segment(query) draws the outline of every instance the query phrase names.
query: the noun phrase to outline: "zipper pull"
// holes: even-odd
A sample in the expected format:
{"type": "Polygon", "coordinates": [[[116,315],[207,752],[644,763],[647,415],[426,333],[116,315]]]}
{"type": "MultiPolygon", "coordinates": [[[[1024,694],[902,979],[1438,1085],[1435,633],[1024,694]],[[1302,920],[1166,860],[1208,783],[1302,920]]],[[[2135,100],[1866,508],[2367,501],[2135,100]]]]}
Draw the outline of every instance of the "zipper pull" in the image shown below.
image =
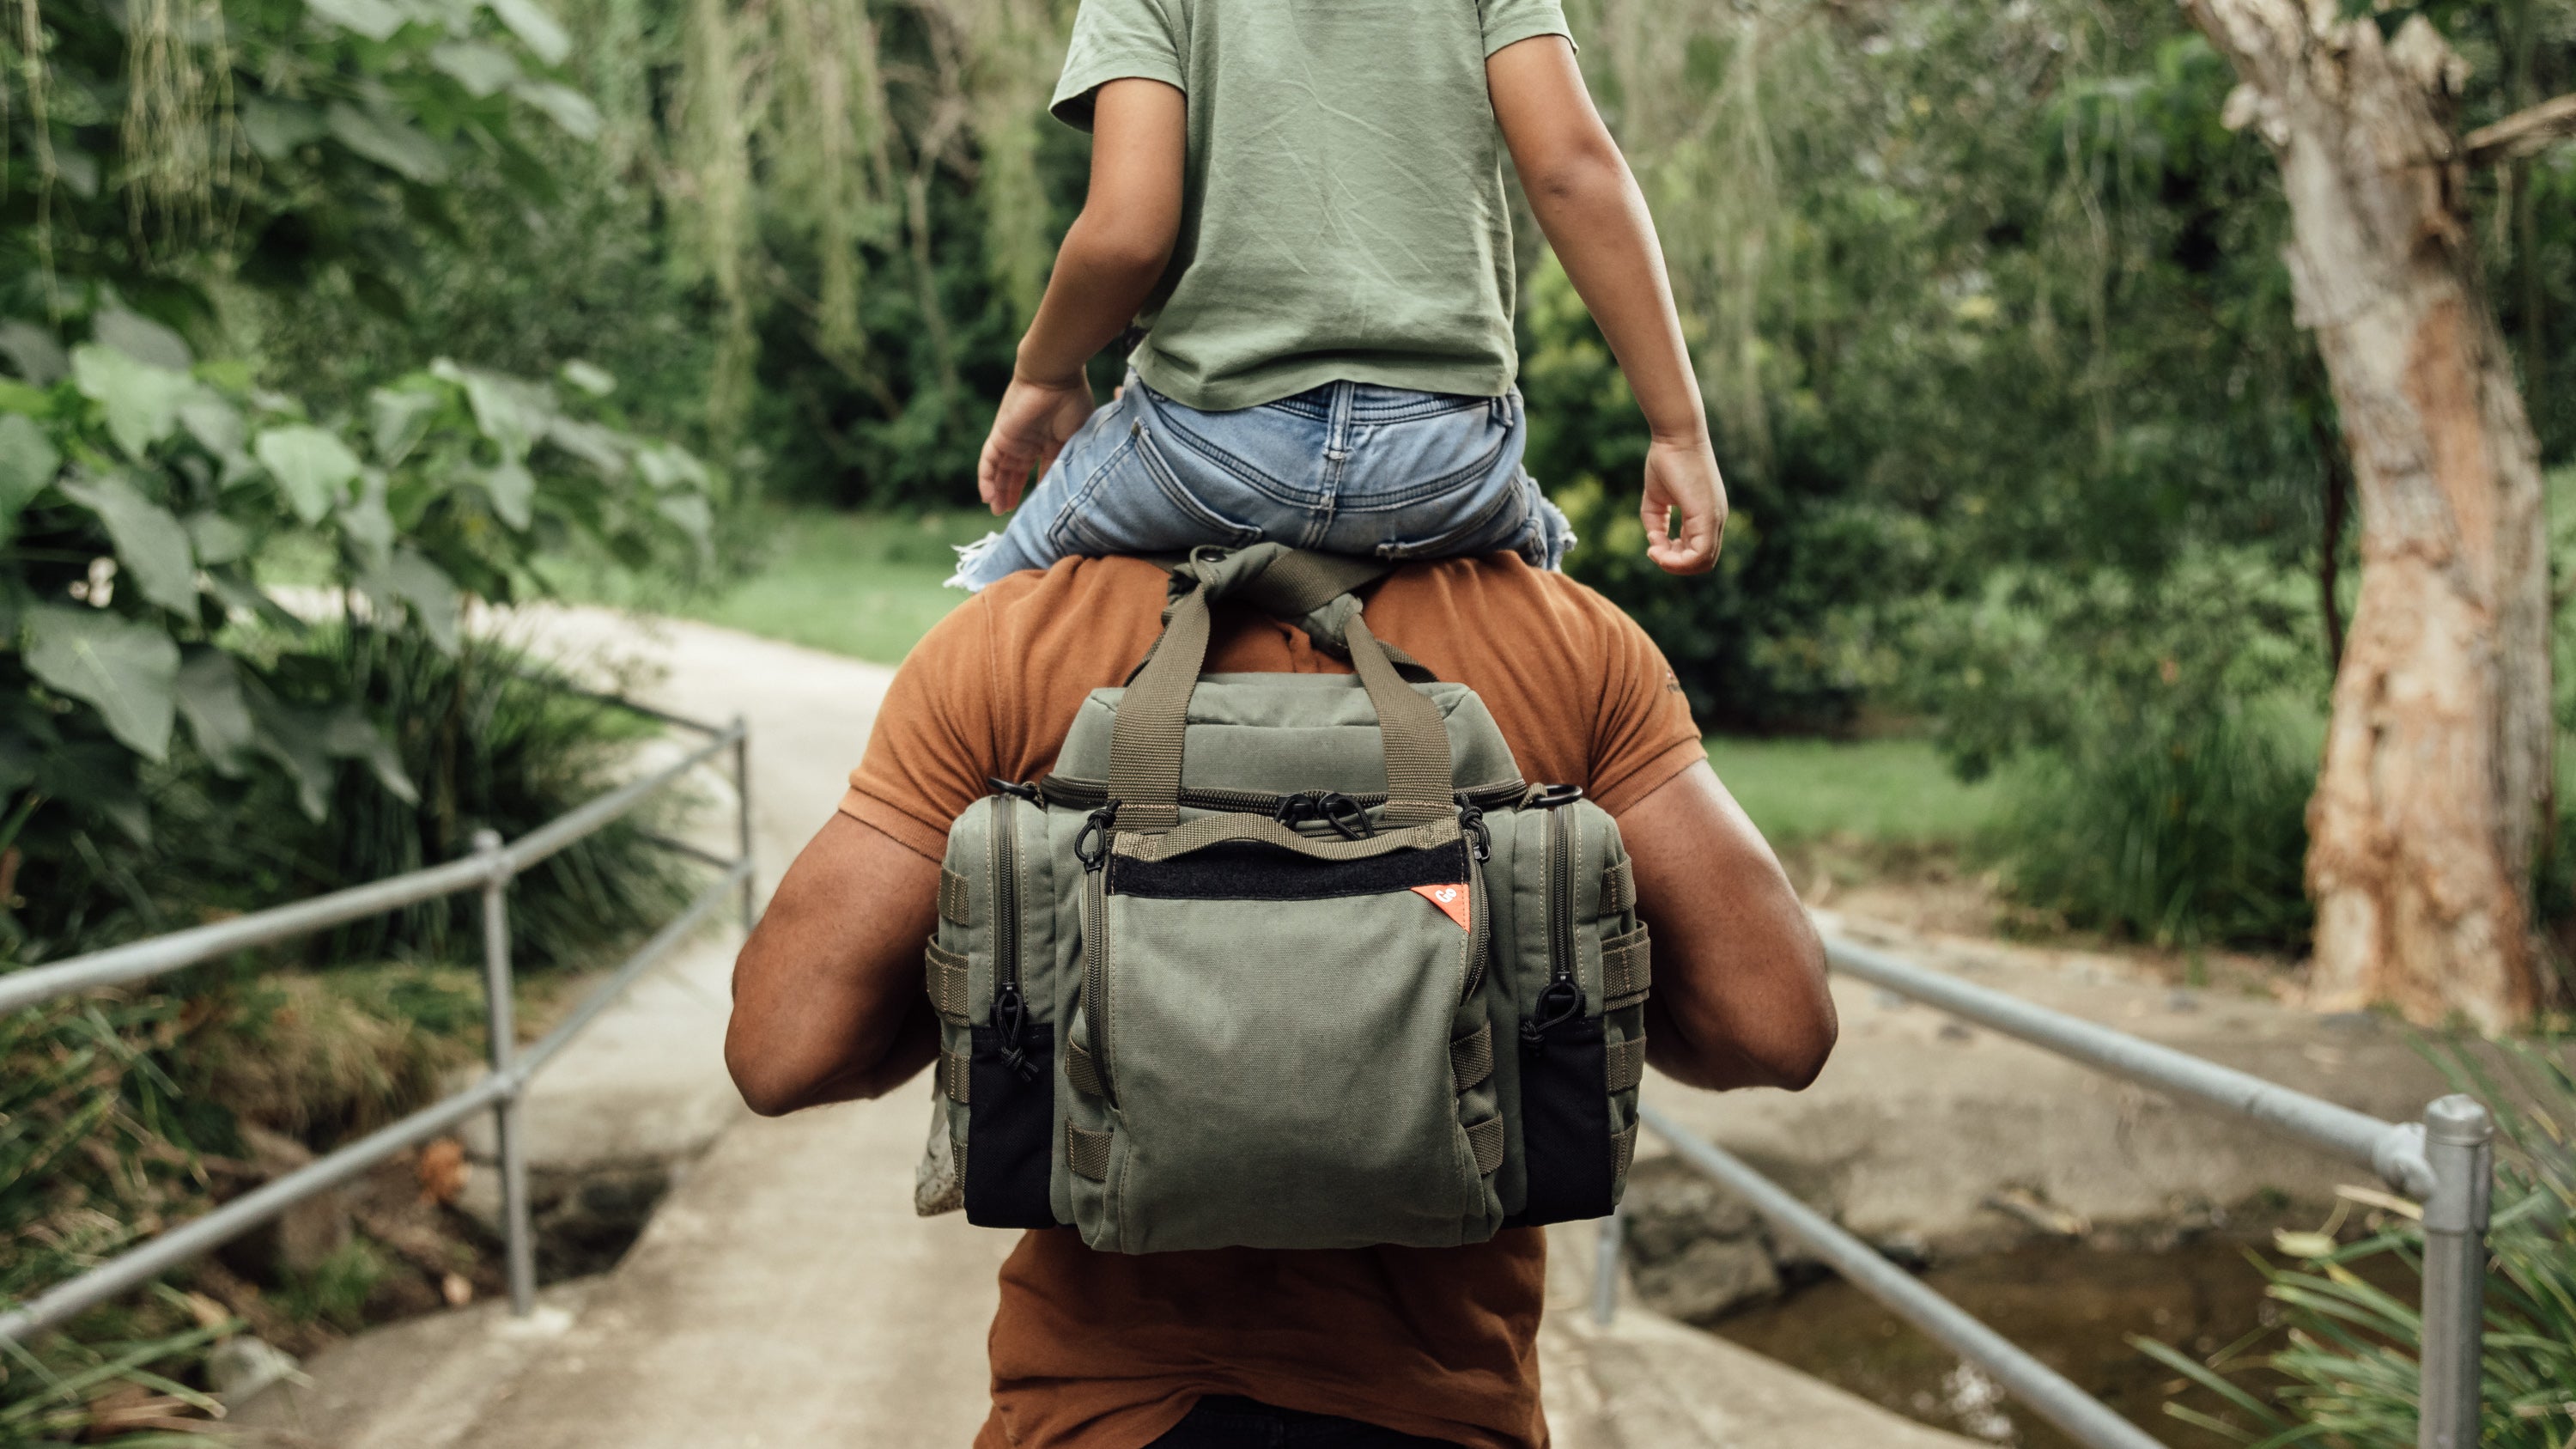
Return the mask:
{"type": "Polygon", "coordinates": [[[1483,810],[1474,804],[1462,804],[1459,809],[1461,829],[1472,839],[1474,859],[1481,863],[1490,860],[1491,854],[1490,828],[1485,823],[1483,810]]]}
{"type": "Polygon", "coordinates": [[[1097,872],[1105,863],[1109,845],[1109,837],[1118,805],[1113,801],[1088,813],[1084,825],[1073,846],[1077,858],[1087,872],[1097,872]]]}
{"type": "Polygon", "coordinates": [[[1002,1043],[1002,1062],[1024,1082],[1035,1080],[1039,1070],[1037,1063],[1027,1055],[1020,1042],[1026,1019],[1026,1007],[1017,983],[1003,985],[997,996],[994,1011],[995,1024],[1002,1043]]]}
{"type": "Polygon", "coordinates": [[[1557,1027],[1578,1017],[1584,1004],[1582,992],[1571,976],[1561,976],[1552,980],[1538,998],[1538,1014],[1522,1022],[1519,1033],[1522,1047],[1526,1054],[1533,1056],[1543,1053],[1548,1033],[1557,1027]]]}

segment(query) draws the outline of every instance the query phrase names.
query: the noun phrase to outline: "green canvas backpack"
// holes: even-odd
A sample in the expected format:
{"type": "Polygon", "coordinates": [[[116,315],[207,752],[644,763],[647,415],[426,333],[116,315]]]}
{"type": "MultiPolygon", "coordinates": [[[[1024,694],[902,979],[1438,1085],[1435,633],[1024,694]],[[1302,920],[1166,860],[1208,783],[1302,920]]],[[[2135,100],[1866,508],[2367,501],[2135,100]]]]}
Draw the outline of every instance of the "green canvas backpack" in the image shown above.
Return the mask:
{"type": "Polygon", "coordinates": [[[1133,1253],[1219,1247],[1451,1246],[1485,1240],[1501,1227],[1608,1215],[1619,1200],[1634,1142],[1650,961],[1628,861],[1613,820],[1573,787],[1527,785],[1481,700],[1373,637],[1351,592],[1392,565],[1260,545],[1176,563],[1163,636],[1126,686],[1091,693],[1046,780],[997,787],[958,817],[949,834],[926,978],[943,1034],[922,1210],[962,1205],[971,1223],[997,1227],[1076,1226],[1092,1248],[1133,1253]],[[1296,623],[1357,675],[1202,674],[1212,600],[1230,596],[1296,623]]]}

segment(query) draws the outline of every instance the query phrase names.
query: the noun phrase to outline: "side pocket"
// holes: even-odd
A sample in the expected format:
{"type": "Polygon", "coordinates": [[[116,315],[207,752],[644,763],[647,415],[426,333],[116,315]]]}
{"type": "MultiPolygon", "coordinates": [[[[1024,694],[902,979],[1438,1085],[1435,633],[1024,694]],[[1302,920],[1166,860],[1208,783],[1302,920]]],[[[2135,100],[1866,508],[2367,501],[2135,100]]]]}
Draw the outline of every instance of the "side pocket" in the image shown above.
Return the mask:
{"type": "Polygon", "coordinates": [[[1549,1028],[1538,1051],[1522,1051],[1520,1066],[1520,1107],[1527,1177],[1526,1202],[1512,1225],[1537,1225],[1607,1216],[1616,1205],[1619,1169],[1607,1082],[1607,1049],[1603,1017],[1578,1016],[1549,1028]]]}
{"type": "Polygon", "coordinates": [[[970,1224],[1001,1228],[1056,1227],[1050,1195],[1054,1035],[1052,1024],[1030,1023],[1021,1027],[1017,1065],[1010,1060],[997,1029],[979,1025],[971,1028],[971,1054],[967,1068],[966,1105],[972,1149],[963,1166],[965,1210],[970,1224]]]}

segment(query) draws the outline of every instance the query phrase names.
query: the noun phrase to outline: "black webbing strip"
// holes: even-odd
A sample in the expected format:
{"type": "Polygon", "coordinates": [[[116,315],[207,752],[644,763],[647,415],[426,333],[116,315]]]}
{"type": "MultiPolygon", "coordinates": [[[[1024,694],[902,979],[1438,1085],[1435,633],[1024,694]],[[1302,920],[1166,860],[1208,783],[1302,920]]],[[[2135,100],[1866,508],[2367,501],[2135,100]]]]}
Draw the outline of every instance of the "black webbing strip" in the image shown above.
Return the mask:
{"type": "Polygon", "coordinates": [[[1504,1123],[1499,1115],[1468,1126],[1465,1130],[1479,1175],[1489,1175],[1497,1169],[1502,1160],[1504,1148],[1504,1123]]]}
{"type": "Polygon", "coordinates": [[[1072,1172],[1089,1180],[1105,1182],[1110,1160],[1112,1133],[1086,1131],[1068,1121],[1066,1128],[1066,1146],[1068,1166],[1072,1172]]]}
{"type": "Polygon", "coordinates": [[[1471,1035],[1451,1040],[1450,1050],[1456,1092],[1463,1093],[1482,1083],[1491,1075],[1494,1065],[1491,1026],[1487,1023],[1479,1026],[1471,1035]]]}
{"type": "Polygon", "coordinates": [[[1625,857],[1604,871],[1600,889],[1599,911],[1603,916],[1631,910],[1637,902],[1631,860],[1625,857]]]}
{"type": "Polygon", "coordinates": [[[1637,928],[1623,935],[1606,939],[1602,945],[1604,1009],[1615,1009],[1641,1001],[1651,987],[1651,960],[1648,928],[1641,923],[1637,928]]]}
{"type": "Polygon", "coordinates": [[[971,890],[967,878],[942,866],[938,894],[938,911],[943,918],[961,927],[972,927],[971,890]]]}
{"type": "Polygon", "coordinates": [[[1104,1097],[1106,1094],[1092,1057],[1080,1043],[1067,1041],[1065,1055],[1065,1067],[1067,1080],[1076,1090],[1094,1097],[1104,1097]]]}
{"type": "Polygon", "coordinates": [[[939,1081],[942,1092],[949,1100],[962,1104],[970,1101],[971,1059],[968,1055],[942,1050],[939,1062],[939,1081]]]}
{"type": "Polygon", "coordinates": [[[929,997],[936,1011],[949,1025],[963,1027],[970,1025],[969,976],[967,958],[945,950],[934,942],[926,947],[926,985],[929,997]]]}
{"type": "Polygon", "coordinates": [[[1637,1087],[1641,1082],[1646,1060],[1646,1038],[1641,1032],[1611,1044],[1606,1051],[1606,1090],[1613,1094],[1637,1087]]]}

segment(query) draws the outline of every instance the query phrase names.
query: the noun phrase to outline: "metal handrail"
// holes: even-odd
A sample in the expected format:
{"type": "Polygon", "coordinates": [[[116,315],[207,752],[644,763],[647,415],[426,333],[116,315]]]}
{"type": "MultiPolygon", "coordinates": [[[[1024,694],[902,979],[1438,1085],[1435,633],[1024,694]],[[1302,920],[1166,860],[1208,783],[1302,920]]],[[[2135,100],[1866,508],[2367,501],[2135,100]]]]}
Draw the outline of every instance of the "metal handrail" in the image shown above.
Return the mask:
{"type": "Polygon", "coordinates": [[[173,933],[0,977],[0,1013],[80,992],[130,983],[219,957],[471,889],[482,890],[490,1070],[466,1087],[86,1271],[0,1315],[0,1343],[17,1341],[134,1287],[482,1111],[493,1111],[501,1163],[504,1230],[513,1310],[524,1317],[534,1306],[533,1241],[519,1109],[527,1083],[631,985],[682,941],[731,892],[740,892],[742,924],[749,929],[754,910],[746,723],[738,716],[724,727],[691,720],[610,697],[601,697],[652,718],[707,734],[709,741],[662,769],[608,792],[506,845],[494,831],[478,832],[472,856],[253,914],[173,933]],[[657,836],[651,838],[721,867],[721,875],[623,962],[547,1035],[521,1053],[515,1040],[507,892],[515,876],[621,817],[728,748],[736,790],[738,854],[730,859],[657,836]]]}
{"type": "MultiPolygon", "coordinates": [[[[1828,962],[1836,970],[2106,1072],[2263,1124],[2377,1171],[2391,1186],[2422,1200],[2425,1238],[2418,1449],[2472,1449],[2478,1441],[2485,1249],[2493,1166],[2491,1114],[2471,1096],[2449,1095],[2428,1105],[2424,1123],[2392,1123],[2147,1040],[1917,966],[1842,939],[1826,940],[1828,962]]],[[[1657,1108],[1643,1106],[1639,1118],[1690,1162],[1742,1197],[1779,1230],[1809,1247],[1859,1288],[1992,1376],[2000,1386],[2079,1442],[2100,1449],[2157,1449],[2158,1441],[1731,1154],[1686,1130],[1657,1108]]],[[[1602,1221],[1594,1317],[1606,1325],[1615,1315],[1620,1214],[1602,1221]]]]}

